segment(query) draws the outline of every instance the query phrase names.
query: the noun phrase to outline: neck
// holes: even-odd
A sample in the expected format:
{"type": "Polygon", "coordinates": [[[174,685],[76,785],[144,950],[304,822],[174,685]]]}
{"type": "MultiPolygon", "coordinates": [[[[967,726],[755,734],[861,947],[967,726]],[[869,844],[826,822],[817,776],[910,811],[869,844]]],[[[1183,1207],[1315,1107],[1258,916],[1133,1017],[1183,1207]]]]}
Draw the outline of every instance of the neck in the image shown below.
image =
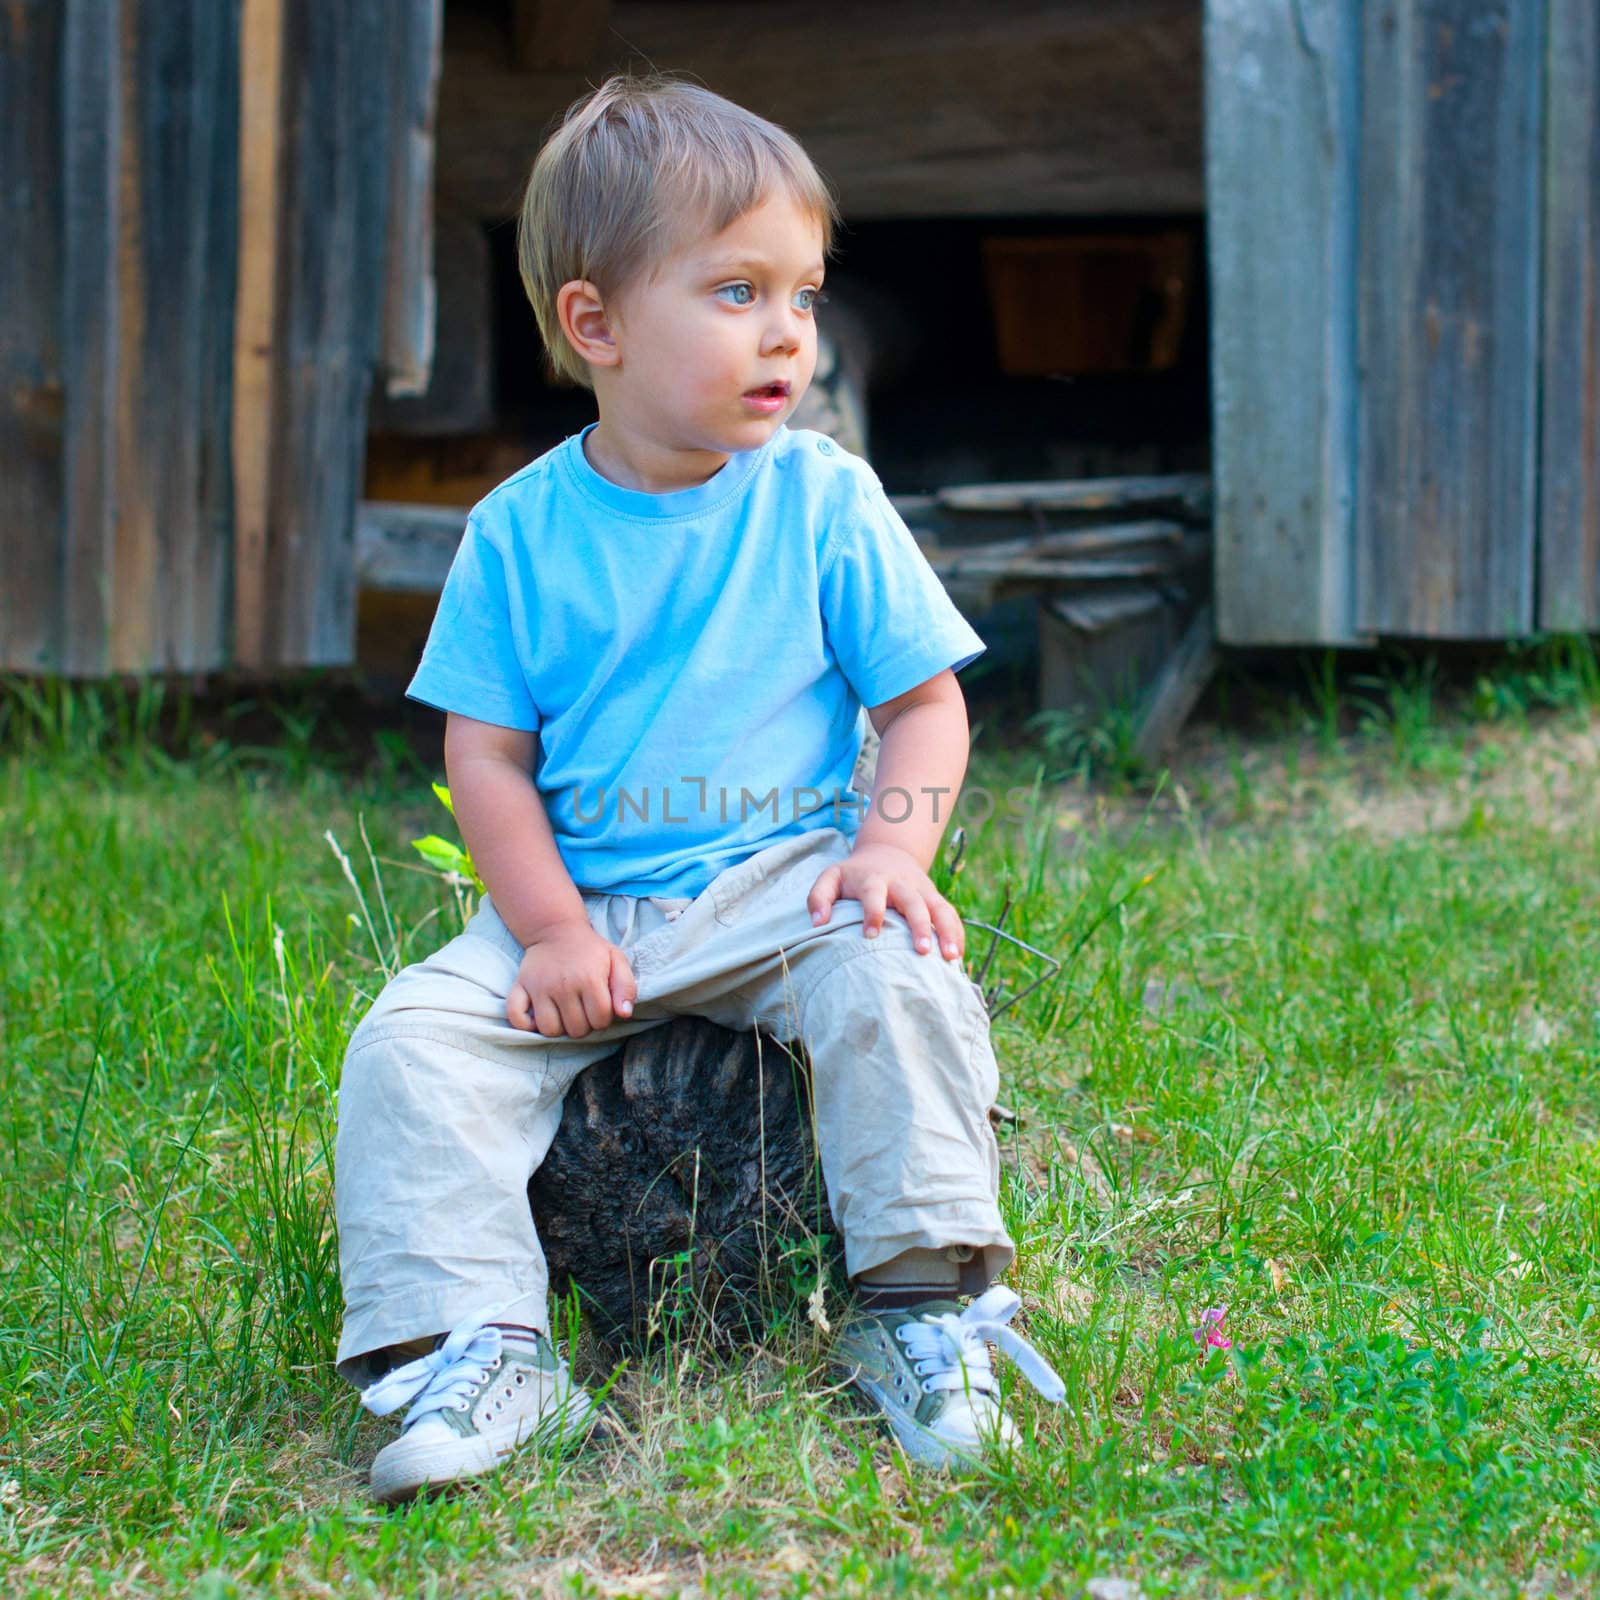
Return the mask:
{"type": "Polygon", "coordinates": [[[716,474],[728,462],[728,454],[703,450],[675,450],[607,427],[604,417],[583,442],[588,462],[600,475],[620,487],[650,493],[666,493],[699,486],[716,474]]]}

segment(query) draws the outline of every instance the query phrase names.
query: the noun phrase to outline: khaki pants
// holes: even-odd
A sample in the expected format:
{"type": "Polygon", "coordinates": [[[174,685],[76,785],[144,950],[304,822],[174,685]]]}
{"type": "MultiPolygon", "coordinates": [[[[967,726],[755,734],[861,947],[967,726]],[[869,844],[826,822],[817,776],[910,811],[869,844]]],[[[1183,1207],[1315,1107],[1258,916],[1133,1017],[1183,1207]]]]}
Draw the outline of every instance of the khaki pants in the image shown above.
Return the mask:
{"type": "Polygon", "coordinates": [[[847,1271],[855,1276],[912,1249],[976,1248],[986,1281],[1004,1269],[1014,1252],[997,1207],[998,1152],[986,1112],[998,1089],[982,996],[956,963],[914,951],[906,924],[891,911],[878,938],[863,937],[859,903],[840,900],[826,926],[813,927],[805,898],[822,869],[848,854],[849,839],[831,828],[781,842],[724,872],[695,900],[584,895],[592,927],[627,953],[639,986],[633,1017],[575,1041],[516,1030],[505,1019],[504,1003],[524,952],[486,900],[463,935],[389,982],[350,1042],[340,1088],[336,1198],[346,1316],[338,1355],[341,1372],[361,1382],[374,1352],[446,1331],[467,1315],[492,1307],[500,1320],[547,1326],[547,1276],[526,1189],[556,1134],[566,1089],[585,1066],[615,1050],[619,1041],[682,1013],[804,1044],[811,1060],[817,1141],[830,1207],[844,1241],[847,1271]]]}

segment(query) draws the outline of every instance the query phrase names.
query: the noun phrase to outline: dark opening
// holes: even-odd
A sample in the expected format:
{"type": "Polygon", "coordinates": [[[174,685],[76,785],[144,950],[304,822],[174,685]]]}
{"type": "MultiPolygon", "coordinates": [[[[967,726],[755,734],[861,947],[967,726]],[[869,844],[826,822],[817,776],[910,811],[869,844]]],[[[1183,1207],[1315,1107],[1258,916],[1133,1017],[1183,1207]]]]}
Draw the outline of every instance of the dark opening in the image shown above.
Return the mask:
{"type": "MultiPolygon", "coordinates": [[[[1094,476],[1203,469],[1208,459],[1208,379],[1202,224],[1198,218],[1082,220],[1023,218],[857,222],[846,226],[828,275],[830,303],[818,315],[825,330],[833,317],[865,330],[875,377],[869,392],[869,454],[890,492],[916,492],[959,482],[1094,476]],[[1168,294],[1160,293],[1162,255],[1176,248],[1187,266],[1168,294]],[[1049,367],[1053,357],[1086,363],[1091,370],[1015,371],[1008,367],[1049,367]],[[1157,290],[1140,280],[1153,259],[1157,290]]],[[[593,419],[589,393],[551,383],[517,271],[513,224],[490,227],[495,276],[495,400],[502,426],[525,436],[530,455],[593,419]]]]}

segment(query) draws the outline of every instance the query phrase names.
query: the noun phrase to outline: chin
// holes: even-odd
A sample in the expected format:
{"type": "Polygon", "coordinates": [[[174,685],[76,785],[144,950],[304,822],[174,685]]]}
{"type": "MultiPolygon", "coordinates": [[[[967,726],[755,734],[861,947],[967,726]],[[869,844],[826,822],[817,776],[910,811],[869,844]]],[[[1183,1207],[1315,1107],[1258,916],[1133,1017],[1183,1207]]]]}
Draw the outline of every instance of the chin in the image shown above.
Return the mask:
{"type": "Polygon", "coordinates": [[[765,444],[786,421],[787,417],[749,419],[729,430],[714,448],[729,454],[745,452],[756,449],[765,444]]]}

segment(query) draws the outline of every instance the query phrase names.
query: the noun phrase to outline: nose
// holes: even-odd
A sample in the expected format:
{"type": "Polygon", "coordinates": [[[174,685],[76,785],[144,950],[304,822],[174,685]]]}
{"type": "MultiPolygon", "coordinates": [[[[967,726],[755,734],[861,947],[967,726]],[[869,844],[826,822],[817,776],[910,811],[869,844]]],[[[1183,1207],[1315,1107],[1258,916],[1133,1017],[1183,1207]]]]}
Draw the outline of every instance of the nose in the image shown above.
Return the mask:
{"type": "Polygon", "coordinates": [[[774,307],[763,331],[760,353],[764,355],[783,354],[794,354],[800,349],[804,334],[805,315],[788,305],[774,307]]]}

